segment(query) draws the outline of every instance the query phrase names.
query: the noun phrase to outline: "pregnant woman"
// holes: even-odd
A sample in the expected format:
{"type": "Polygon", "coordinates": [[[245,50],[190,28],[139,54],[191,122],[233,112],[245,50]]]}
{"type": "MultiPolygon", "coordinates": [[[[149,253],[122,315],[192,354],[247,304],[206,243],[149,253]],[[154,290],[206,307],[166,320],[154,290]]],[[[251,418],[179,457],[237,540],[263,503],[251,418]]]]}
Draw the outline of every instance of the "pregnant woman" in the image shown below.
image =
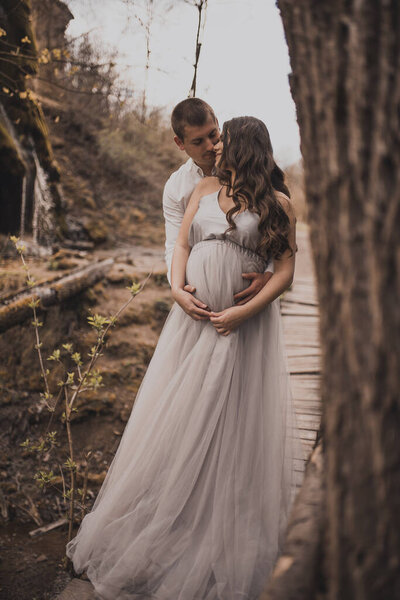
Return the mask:
{"type": "Polygon", "coordinates": [[[176,301],[166,321],[156,349],[143,380],[118,449],[92,509],[83,520],[76,537],[67,544],[67,553],[78,573],[86,570],[99,598],[106,600],[156,599],[163,600],[256,600],[277,558],[295,489],[295,456],[301,456],[286,366],[278,297],[292,282],[295,256],[295,220],[282,174],[278,178],[268,132],[260,120],[246,116],[225,123],[217,160],[217,176],[204,179],[194,191],[187,208],[175,248],[172,266],[172,293],[176,301]],[[241,273],[264,272],[269,256],[274,258],[274,274],[261,291],[246,304],[233,306],[233,295],[248,285],[241,273]],[[201,306],[203,315],[191,314],[194,302],[201,306]],[[186,282],[196,288],[195,296],[183,290],[186,282]]]}

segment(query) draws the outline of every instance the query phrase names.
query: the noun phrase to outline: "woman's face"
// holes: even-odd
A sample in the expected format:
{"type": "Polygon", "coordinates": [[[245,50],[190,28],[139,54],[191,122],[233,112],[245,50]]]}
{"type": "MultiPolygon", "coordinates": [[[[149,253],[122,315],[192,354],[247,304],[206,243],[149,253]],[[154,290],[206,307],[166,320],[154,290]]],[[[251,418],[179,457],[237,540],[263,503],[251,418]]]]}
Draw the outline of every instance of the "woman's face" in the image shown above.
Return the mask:
{"type": "Polygon", "coordinates": [[[214,143],[215,160],[215,164],[218,168],[219,165],[223,149],[223,143],[221,139],[215,144],[214,143]]]}

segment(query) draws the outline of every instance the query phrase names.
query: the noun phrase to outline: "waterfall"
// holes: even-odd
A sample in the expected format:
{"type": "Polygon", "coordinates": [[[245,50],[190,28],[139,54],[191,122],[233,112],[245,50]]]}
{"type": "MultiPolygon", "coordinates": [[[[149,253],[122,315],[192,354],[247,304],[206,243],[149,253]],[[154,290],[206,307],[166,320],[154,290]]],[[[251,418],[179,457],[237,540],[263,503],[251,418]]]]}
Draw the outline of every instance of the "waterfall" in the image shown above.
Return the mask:
{"type": "Polygon", "coordinates": [[[23,177],[22,186],[21,210],[20,231],[20,237],[22,238],[25,232],[25,219],[26,205],[27,183],[27,179],[26,175],[23,177]]]}
{"type": "Polygon", "coordinates": [[[52,221],[52,214],[53,202],[47,176],[39,161],[36,151],[33,147],[32,154],[36,169],[36,175],[34,187],[34,203],[32,227],[34,243],[40,243],[42,239],[50,237],[49,235],[53,228],[52,221]]]}
{"type": "Polygon", "coordinates": [[[17,152],[25,167],[25,174],[21,179],[20,215],[19,232],[21,237],[29,231],[32,224],[33,244],[49,245],[53,235],[54,228],[53,219],[53,209],[54,205],[52,193],[47,174],[41,165],[36,151],[33,139],[29,137],[25,146],[22,145],[17,131],[7,114],[3,105],[0,101],[0,116],[9,135],[13,141],[17,152]]]}

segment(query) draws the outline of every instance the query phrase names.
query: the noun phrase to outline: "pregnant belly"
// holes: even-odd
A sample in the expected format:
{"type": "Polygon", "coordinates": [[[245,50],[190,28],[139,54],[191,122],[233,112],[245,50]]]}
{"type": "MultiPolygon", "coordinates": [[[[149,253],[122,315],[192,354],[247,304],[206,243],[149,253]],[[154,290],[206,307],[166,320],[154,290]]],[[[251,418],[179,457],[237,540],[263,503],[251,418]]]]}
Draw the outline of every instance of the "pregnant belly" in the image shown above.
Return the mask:
{"type": "Polygon", "coordinates": [[[196,288],[195,296],[215,311],[220,311],[234,304],[233,295],[249,286],[250,282],[242,277],[242,273],[255,272],[264,272],[266,264],[262,259],[249,250],[244,249],[233,242],[221,240],[209,240],[200,242],[194,246],[189,256],[186,269],[186,282],[196,288]]]}

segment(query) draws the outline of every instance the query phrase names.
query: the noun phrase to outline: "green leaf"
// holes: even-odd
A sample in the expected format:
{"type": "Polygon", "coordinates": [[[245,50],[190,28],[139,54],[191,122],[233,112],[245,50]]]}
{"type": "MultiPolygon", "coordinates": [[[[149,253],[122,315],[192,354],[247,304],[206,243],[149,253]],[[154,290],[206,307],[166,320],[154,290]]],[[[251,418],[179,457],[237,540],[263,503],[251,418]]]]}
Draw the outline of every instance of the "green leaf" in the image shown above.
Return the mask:
{"type": "Polygon", "coordinates": [[[141,288],[140,283],[133,281],[131,285],[126,288],[131,292],[132,296],[134,296],[138,294],[141,288]]]}
{"type": "Polygon", "coordinates": [[[50,355],[47,359],[47,360],[52,361],[59,361],[60,359],[60,351],[61,350],[57,349],[53,351],[52,355],[50,355]]]}
{"type": "Polygon", "coordinates": [[[76,352],[71,355],[72,360],[79,366],[80,366],[83,364],[81,358],[81,356],[79,352],[76,352]]]}

